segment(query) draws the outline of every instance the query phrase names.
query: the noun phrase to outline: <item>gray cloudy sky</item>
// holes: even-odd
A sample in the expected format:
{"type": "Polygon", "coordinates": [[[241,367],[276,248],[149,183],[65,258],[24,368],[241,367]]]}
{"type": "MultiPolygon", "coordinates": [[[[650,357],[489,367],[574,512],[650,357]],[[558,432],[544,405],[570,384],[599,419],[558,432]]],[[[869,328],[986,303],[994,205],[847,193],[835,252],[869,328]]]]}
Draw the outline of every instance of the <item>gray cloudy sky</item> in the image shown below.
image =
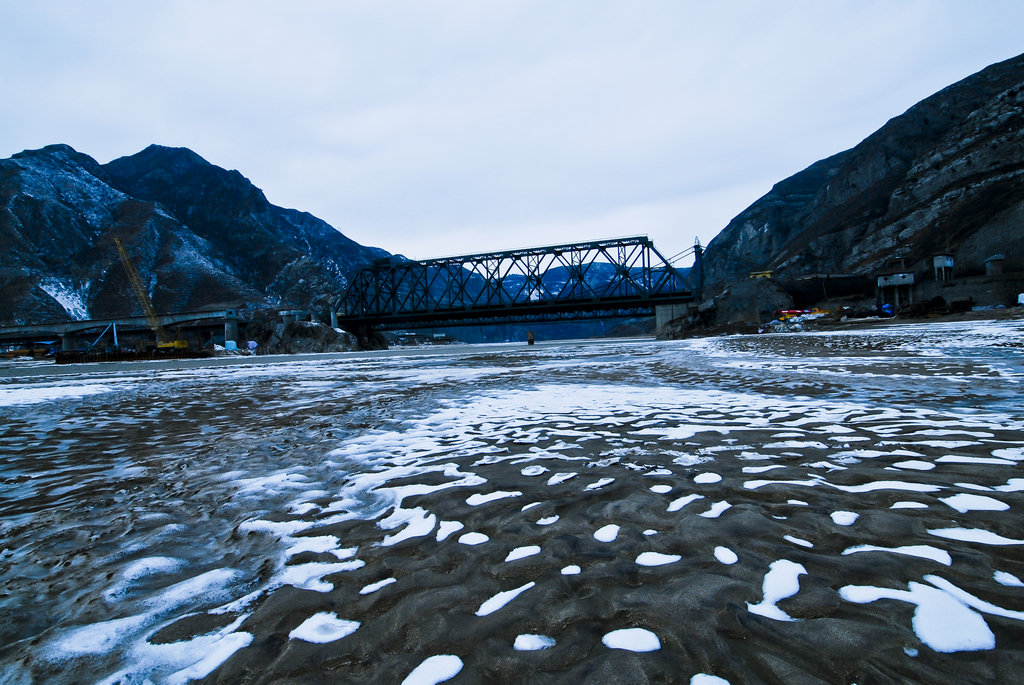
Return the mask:
{"type": "Polygon", "coordinates": [[[0,157],[62,141],[104,163],[154,143],[191,148],[214,164],[240,170],[276,204],[310,211],[356,240],[415,258],[648,233],[667,256],[709,239],[776,182],[818,160],[854,145],[915,102],[985,66],[1024,52],[1024,2],[993,0],[784,1],[586,0],[291,1],[287,2],[0,0],[0,157]]]}

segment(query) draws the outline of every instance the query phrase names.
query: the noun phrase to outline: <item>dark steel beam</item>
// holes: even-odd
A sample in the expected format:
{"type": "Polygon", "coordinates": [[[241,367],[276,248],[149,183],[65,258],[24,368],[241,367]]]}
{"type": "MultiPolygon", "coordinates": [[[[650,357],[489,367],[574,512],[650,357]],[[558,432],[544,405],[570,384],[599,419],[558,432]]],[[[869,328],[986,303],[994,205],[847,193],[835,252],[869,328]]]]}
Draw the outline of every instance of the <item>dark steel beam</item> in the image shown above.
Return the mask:
{"type": "Polygon", "coordinates": [[[420,261],[385,259],[355,274],[337,305],[338,323],[352,330],[417,324],[421,326],[480,321],[513,322],[526,316],[530,321],[569,320],[575,316],[616,316],[629,316],[634,311],[652,315],[655,305],[693,302],[699,295],[697,289],[643,236],[484,253],[420,261]]]}

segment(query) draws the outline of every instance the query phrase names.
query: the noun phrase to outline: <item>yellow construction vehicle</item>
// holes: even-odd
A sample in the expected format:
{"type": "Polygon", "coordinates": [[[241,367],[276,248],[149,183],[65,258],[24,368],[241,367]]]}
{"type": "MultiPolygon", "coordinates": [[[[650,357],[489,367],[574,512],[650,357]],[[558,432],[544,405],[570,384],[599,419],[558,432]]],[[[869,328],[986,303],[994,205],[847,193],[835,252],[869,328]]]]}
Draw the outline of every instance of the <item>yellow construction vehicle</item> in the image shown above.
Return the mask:
{"type": "Polygon", "coordinates": [[[120,239],[115,237],[114,241],[119,252],[121,260],[126,272],[132,288],[139,303],[155,336],[158,349],[188,349],[188,343],[184,340],[170,340],[160,323],[143,284],[139,273],[120,239]]]}

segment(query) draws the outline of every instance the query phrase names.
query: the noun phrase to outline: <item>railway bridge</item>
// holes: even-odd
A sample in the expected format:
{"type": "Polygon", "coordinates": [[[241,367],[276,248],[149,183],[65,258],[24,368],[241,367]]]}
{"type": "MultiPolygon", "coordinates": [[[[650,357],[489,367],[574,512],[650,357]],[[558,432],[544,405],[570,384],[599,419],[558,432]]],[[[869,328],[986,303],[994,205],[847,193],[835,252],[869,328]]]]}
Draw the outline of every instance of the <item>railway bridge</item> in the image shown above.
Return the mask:
{"type": "Polygon", "coordinates": [[[423,328],[472,324],[498,324],[578,320],[590,318],[616,318],[655,315],[660,308],[678,313],[678,306],[700,301],[702,251],[699,245],[675,257],[694,256],[694,267],[688,270],[676,269],[645,235],[632,237],[413,261],[395,257],[382,259],[355,274],[336,304],[332,324],[341,326],[365,339],[371,331],[411,327],[423,328]]]}

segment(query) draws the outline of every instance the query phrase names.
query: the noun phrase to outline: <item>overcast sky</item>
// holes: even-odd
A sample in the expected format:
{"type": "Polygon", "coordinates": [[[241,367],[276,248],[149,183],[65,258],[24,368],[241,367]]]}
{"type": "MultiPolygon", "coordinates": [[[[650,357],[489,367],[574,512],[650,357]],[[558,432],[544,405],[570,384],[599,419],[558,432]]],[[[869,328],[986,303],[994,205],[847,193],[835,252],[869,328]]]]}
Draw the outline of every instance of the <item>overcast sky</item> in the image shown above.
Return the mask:
{"type": "Polygon", "coordinates": [[[827,156],[848,148],[924,97],[990,64],[1024,52],[1024,2],[1017,0],[687,2],[683,0],[569,0],[197,2],[0,0],[0,157],[54,143],[66,143],[104,163],[154,144],[189,147],[212,163],[244,173],[275,204],[312,212],[355,240],[416,258],[639,234],[648,234],[667,256],[709,239],[776,182],[827,156]]]}

